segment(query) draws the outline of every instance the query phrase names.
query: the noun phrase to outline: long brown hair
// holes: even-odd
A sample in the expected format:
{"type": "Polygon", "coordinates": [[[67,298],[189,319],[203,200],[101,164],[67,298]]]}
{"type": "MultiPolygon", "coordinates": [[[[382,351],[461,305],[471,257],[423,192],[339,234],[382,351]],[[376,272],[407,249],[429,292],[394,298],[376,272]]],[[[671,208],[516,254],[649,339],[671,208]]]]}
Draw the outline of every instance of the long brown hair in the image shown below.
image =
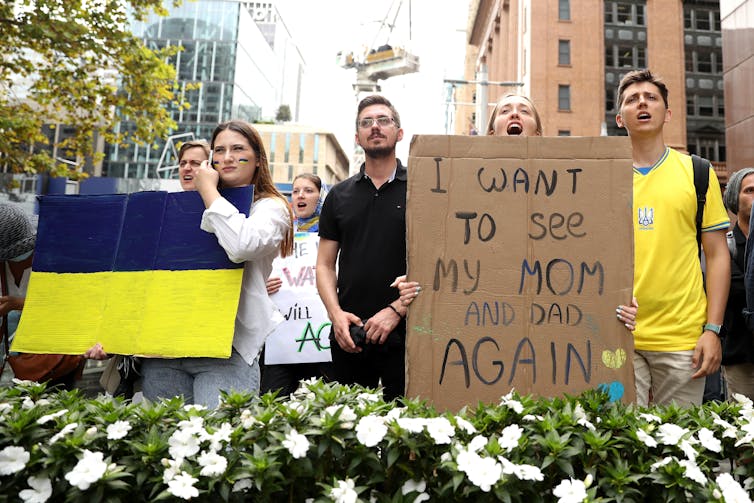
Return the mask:
{"type": "Polygon", "coordinates": [[[255,170],[251,183],[254,187],[254,201],[271,197],[278,198],[287,210],[290,224],[287,232],[280,245],[280,253],[283,258],[293,254],[293,213],[288,201],[278,190],[273,182],[265,149],[260,135],[249,123],[239,120],[232,120],[220,124],[216,127],[212,135],[211,148],[214,148],[216,138],[219,133],[225,130],[230,130],[244,136],[254,151],[259,164],[255,170]]]}

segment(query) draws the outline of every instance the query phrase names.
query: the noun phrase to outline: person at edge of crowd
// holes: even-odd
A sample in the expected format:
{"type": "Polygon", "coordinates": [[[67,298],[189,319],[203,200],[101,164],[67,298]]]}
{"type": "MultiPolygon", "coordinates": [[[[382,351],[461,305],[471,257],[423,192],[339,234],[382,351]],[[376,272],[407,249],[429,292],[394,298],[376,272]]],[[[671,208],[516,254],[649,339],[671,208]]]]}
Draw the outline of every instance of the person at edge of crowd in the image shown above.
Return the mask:
{"type": "Polygon", "coordinates": [[[750,230],[750,220],[754,198],[754,168],[745,168],[731,174],[722,199],[727,209],[738,217],[727,237],[731,263],[730,285],[723,327],[723,349],[722,355],[723,375],[727,383],[728,395],[741,394],[754,401],[754,336],[747,326],[742,312],[746,307],[746,295],[744,281],[746,241],[750,230]]]}
{"type": "MultiPolygon", "coordinates": [[[[294,232],[304,232],[317,233],[319,229],[319,221],[322,203],[321,195],[322,189],[322,182],[319,176],[309,173],[301,173],[293,179],[292,195],[293,211],[295,216],[294,223],[294,232]]],[[[331,362],[262,365],[262,373],[260,394],[278,390],[280,396],[287,396],[295,391],[300,380],[317,377],[329,380],[331,373],[331,362]]],[[[272,295],[278,292],[282,285],[282,279],[278,277],[272,277],[267,280],[267,293],[272,295]]]]}
{"type": "MultiPolygon", "coordinates": [[[[3,375],[11,375],[12,370],[9,362],[5,361],[6,350],[3,331],[7,329],[8,338],[7,345],[11,343],[25,305],[27,291],[32,268],[34,249],[36,241],[35,223],[18,207],[12,204],[0,203],[0,261],[2,288],[0,295],[0,326],[3,322],[3,317],[7,317],[7,327],[0,328],[0,365],[4,365],[3,375]]],[[[48,388],[56,387],[67,390],[73,390],[77,380],[81,379],[85,362],[85,358],[69,356],[65,363],[57,366],[59,375],[47,380],[48,388]],[[69,366],[68,372],[59,370],[69,366]]]]}
{"type": "MultiPolygon", "coordinates": [[[[488,121],[486,135],[491,136],[542,136],[543,129],[540,116],[533,102],[526,96],[510,93],[501,97],[495,106],[488,121]]],[[[421,287],[418,282],[408,281],[405,275],[395,279],[391,286],[398,288],[401,303],[407,307],[421,291],[421,287]]],[[[617,319],[631,331],[635,328],[635,319],[638,307],[635,297],[629,305],[619,305],[616,310],[617,319]]]]}
{"type": "Polygon", "coordinates": [[[244,264],[241,292],[237,311],[231,356],[227,359],[217,358],[145,358],[142,363],[143,391],[145,398],[152,401],[182,395],[187,403],[194,403],[213,408],[218,405],[220,390],[258,392],[260,383],[259,354],[266,338],[284,318],[267,295],[265,283],[272,270],[272,262],[277,255],[288,256],[293,250],[292,213],[287,201],[274,185],[265,150],[259,133],[248,123],[236,119],[217,125],[212,135],[211,146],[214,167],[204,160],[200,167],[192,172],[193,182],[206,207],[200,225],[202,229],[215,235],[231,261],[244,264]],[[218,190],[218,181],[221,188],[254,185],[254,201],[247,217],[221,196],[218,190]]]}
{"type": "Polygon", "coordinates": [[[210,144],[204,139],[186,141],[180,146],[178,155],[179,165],[179,179],[182,190],[187,191],[191,191],[196,190],[194,179],[194,175],[201,165],[201,162],[209,160],[210,150],[210,144]]]}
{"type": "Polygon", "coordinates": [[[730,278],[730,260],[725,237],[729,222],[722,200],[718,179],[711,167],[702,226],[702,243],[707,266],[705,295],[696,239],[696,221],[697,205],[691,158],[666,146],[663,136],[664,124],[670,121],[671,111],[668,106],[668,89],[663,81],[646,69],[628,72],[619,83],[617,125],[627,130],[632,144],[634,241],[635,247],[634,294],[641,306],[636,318],[634,364],[636,394],[638,405],[677,403],[682,406],[702,404],[706,376],[718,370],[721,358],[720,330],[723,320],[730,278]]]}
{"type": "Polygon", "coordinates": [[[401,398],[405,392],[405,321],[406,307],[399,302],[397,293],[391,286],[395,279],[406,272],[405,210],[407,181],[406,170],[396,155],[395,146],[403,137],[399,113],[388,99],[379,95],[370,95],[361,100],[357,108],[355,140],[364,149],[365,159],[358,173],[333,187],[324,202],[319,223],[320,242],[316,266],[318,291],[332,323],[330,337],[334,380],[344,384],[358,384],[374,388],[381,383],[385,400],[401,398]],[[353,325],[365,330],[365,342],[357,346],[349,333],[353,325]]]}
{"type": "MultiPolygon", "coordinates": [[[[182,190],[191,191],[197,190],[194,183],[194,173],[200,167],[202,162],[209,160],[210,150],[210,144],[204,139],[186,141],[181,144],[178,153],[179,179],[182,190]]],[[[121,376],[117,385],[112,385],[100,380],[102,386],[115,396],[123,395],[127,398],[132,398],[134,390],[133,386],[138,376],[129,374],[137,371],[140,366],[140,359],[117,363],[121,376]],[[123,367],[129,365],[128,369],[123,367]],[[131,382],[123,382],[127,380],[131,382]]],[[[98,343],[85,353],[85,357],[96,360],[105,360],[114,355],[106,353],[102,345],[98,343]]]]}

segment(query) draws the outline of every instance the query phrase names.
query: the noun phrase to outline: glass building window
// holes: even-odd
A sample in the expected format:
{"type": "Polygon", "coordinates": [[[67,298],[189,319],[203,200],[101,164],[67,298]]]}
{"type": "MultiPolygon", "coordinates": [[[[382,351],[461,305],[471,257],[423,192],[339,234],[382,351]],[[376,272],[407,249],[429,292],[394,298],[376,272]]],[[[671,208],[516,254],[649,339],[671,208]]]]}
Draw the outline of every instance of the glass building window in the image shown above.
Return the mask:
{"type": "Polygon", "coordinates": [[[571,111],[571,106],[570,85],[558,85],[558,107],[559,111],[571,111]]]}
{"type": "Polygon", "coordinates": [[[300,134],[299,149],[299,153],[298,160],[299,164],[303,164],[304,160],[305,142],[305,138],[306,140],[305,134],[300,134]]]}
{"type": "Polygon", "coordinates": [[[558,51],[558,61],[559,65],[571,65],[570,50],[570,40],[559,40],[558,51]]]}
{"type": "Polygon", "coordinates": [[[559,0],[558,5],[558,20],[571,20],[570,13],[570,0],[559,0]]]}
{"type": "Polygon", "coordinates": [[[698,112],[699,116],[709,117],[713,116],[713,98],[710,96],[699,96],[698,99],[699,108],[698,112]]]}
{"type": "Polygon", "coordinates": [[[709,31],[712,29],[710,19],[710,11],[701,9],[695,9],[696,19],[696,29],[702,31],[709,31]]]}
{"type": "Polygon", "coordinates": [[[569,130],[558,130],[558,136],[571,136],[571,131],[569,130]]]}

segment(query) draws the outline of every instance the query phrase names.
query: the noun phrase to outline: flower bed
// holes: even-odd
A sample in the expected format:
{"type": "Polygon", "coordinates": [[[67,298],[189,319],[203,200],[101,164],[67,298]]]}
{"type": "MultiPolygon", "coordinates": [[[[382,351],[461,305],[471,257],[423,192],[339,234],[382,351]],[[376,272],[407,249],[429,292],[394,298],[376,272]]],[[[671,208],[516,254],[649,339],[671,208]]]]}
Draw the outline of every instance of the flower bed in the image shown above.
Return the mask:
{"type": "Polygon", "coordinates": [[[0,388],[0,501],[145,501],[183,499],[206,501],[434,501],[705,501],[750,501],[749,487],[754,479],[754,463],[741,462],[754,457],[754,409],[751,402],[741,397],[737,403],[717,403],[695,408],[661,407],[646,409],[609,402],[606,395],[594,391],[575,397],[546,399],[508,394],[499,403],[441,415],[423,401],[408,400],[401,406],[383,402],[379,393],[367,389],[306,381],[293,397],[284,400],[268,395],[258,398],[236,394],[225,395],[219,408],[211,412],[175,399],[151,405],[125,403],[105,395],[88,401],[75,392],[48,393],[44,385],[17,381],[13,388],[0,388]]]}

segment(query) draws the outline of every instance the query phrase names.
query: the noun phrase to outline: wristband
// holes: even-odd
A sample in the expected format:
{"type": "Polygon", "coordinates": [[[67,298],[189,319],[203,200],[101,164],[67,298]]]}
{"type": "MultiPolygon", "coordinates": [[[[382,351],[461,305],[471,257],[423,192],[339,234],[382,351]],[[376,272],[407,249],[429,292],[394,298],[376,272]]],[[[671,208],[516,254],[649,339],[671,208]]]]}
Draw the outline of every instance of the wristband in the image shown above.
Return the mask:
{"type": "Polygon", "coordinates": [[[388,306],[387,307],[391,309],[398,315],[400,319],[403,319],[403,316],[399,313],[397,309],[392,306],[392,304],[388,304],[388,306]]]}

